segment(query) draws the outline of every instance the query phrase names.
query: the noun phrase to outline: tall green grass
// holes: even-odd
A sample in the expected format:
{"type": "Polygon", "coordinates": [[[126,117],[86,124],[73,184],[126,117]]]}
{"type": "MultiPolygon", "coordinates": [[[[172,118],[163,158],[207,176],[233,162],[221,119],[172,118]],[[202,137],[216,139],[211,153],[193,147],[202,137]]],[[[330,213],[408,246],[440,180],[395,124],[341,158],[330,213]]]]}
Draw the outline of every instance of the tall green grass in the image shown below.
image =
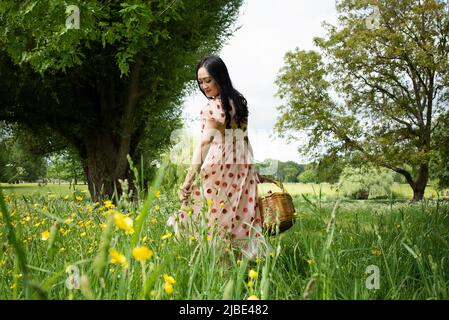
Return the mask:
{"type": "Polygon", "coordinates": [[[163,166],[146,195],[141,191],[136,202],[124,197],[118,198],[115,208],[106,208],[107,203],[93,203],[73,191],[66,200],[62,195],[6,195],[0,220],[0,299],[29,299],[34,298],[71,299],[246,299],[251,296],[266,299],[448,299],[449,209],[447,203],[439,201],[425,201],[419,204],[387,202],[350,202],[328,199],[318,189],[314,196],[295,197],[296,221],[292,228],[282,234],[272,237],[266,236],[266,244],[256,260],[239,259],[234,250],[207,240],[204,229],[198,231],[202,236],[198,240],[187,237],[175,239],[166,223],[168,216],[180,208],[177,199],[168,193],[159,193],[163,166]],[[128,234],[117,228],[109,211],[126,213],[134,220],[134,233],[128,234]],[[380,273],[380,289],[369,289],[366,285],[368,266],[378,266],[380,273]],[[155,254],[147,261],[136,261],[131,252],[137,246],[148,246],[155,254]],[[111,261],[110,248],[115,249],[126,258],[127,268],[111,261]],[[175,278],[172,294],[167,293],[164,288],[164,274],[175,278]],[[249,277],[249,270],[258,277],[249,277]]]}

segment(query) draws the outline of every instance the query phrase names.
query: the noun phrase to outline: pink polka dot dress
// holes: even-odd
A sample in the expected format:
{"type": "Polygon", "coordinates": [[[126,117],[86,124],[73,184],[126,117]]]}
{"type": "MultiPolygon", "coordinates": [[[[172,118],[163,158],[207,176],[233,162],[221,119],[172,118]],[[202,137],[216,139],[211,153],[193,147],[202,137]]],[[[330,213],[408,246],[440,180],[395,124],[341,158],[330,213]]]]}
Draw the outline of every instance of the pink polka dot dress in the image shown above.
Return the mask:
{"type": "MultiPolygon", "coordinates": [[[[263,240],[261,229],[261,215],[257,201],[257,186],[258,180],[253,159],[252,149],[247,136],[246,125],[239,129],[234,119],[235,109],[231,100],[231,128],[236,130],[227,129],[224,135],[220,135],[222,139],[214,139],[200,169],[198,182],[192,184],[190,201],[182,205],[180,210],[169,219],[168,224],[174,227],[175,233],[180,234],[180,223],[186,225],[198,218],[200,214],[204,211],[209,230],[218,230],[215,234],[223,238],[234,246],[241,248],[246,256],[251,259],[256,258],[259,242],[263,240]]],[[[225,117],[220,98],[216,97],[203,107],[200,113],[202,134],[207,120],[210,119],[225,124],[225,117]]]]}

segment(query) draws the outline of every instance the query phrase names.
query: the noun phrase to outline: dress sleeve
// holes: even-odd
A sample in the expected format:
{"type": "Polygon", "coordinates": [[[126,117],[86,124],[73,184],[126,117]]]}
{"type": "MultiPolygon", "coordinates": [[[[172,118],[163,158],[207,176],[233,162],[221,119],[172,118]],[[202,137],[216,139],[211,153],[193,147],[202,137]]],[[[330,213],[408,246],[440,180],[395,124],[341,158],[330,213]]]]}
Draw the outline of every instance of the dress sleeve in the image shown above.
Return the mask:
{"type": "Polygon", "coordinates": [[[225,124],[225,114],[223,110],[222,109],[221,102],[214,100],[210,101],[209,101],[207,105],[205,105],[201,111],[200,116],[203,123],[204,123],[208,120],[211,120],[219,122],[223,124],[225,124]]]}

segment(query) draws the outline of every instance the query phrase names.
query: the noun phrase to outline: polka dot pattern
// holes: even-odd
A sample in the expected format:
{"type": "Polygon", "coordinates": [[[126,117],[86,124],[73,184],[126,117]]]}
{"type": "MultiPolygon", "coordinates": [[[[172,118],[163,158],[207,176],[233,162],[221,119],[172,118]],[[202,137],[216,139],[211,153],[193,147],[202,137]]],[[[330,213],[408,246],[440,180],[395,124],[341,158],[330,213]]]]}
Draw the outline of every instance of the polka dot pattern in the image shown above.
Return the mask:
{"type": "MultiPolygon", "coordinates": [[[[232,139],[232,143],[225,143],[225,137],[221,143],[211,143],[210,147],[200,171],[199,185],[193,184],[189,207],[193,211],[191,217],[198,217],[203,206],[208,207],[209,228],[216,224],[224,239],[232,239],[232,244],[245,250],[249,255],[255,254],[247,251],[258,250],[254,243],[261,235],[261,215],[258,206],[254,204],[257,197],[257,181],[255,166],[248,163],[253,163],[252,156],[249,152],[248,146],[249,140],[245,138],[245,151],[250,156],[241,158],[238,151],[237,156],[233,154],[240,143],[236,143],[236,139],[232,139]],[[208,158],[217,160],[208,162],[208,158]],[[238,161],[233,161],[236,157],[238,161]],[[225,161],[220,163],[220,159],[225,161]]],[[[207,119],[225,124],[225,116],[220,98],[215,98],[202,108],[200,114],[202,133],[207,119]]],[[[186,211],[183,203],[179,212],[175,213],[181,223],[187,222],[189,215],[184,214],[186,211]]],[[[237,125],[232,117],[230,126],[237,130],[237,125]]],[[[235,114],[232,104],[231,116],[235,114]]]]}

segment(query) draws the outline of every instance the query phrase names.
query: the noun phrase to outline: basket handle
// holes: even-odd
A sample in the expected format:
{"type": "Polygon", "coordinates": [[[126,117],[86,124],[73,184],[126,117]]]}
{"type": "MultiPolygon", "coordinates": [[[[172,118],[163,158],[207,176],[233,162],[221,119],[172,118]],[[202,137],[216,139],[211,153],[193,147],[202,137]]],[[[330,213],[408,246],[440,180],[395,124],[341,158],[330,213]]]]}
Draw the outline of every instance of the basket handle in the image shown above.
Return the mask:
{"type": "Polygon", "coordinates": [[[264,180],[273,182],[274,184],[280,188],[283,192],[287,192],[285,188],[282,183],[282,182],[279,181],[268,177],[259,175],[259,177],[260,177],[264,180]]]}

